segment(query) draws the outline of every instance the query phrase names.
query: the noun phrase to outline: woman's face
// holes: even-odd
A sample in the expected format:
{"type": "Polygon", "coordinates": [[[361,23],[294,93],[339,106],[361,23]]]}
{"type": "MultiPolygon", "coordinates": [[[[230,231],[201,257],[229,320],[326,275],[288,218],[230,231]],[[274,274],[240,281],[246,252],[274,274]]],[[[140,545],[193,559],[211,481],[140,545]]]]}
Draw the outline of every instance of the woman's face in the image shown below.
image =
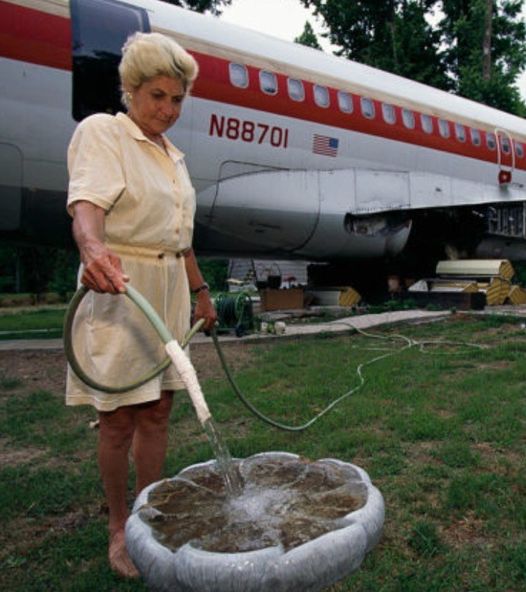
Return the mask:
{"type": "Polygon", "coordinates": [[[154,138],[168,130],[177,120],[180,114],[185,93],[183,84],[181,80],[163,75],[159,75],[145,82],[131,92],[132,96],[129,106],[128,113],[131,118],[140,128],[147,137],[154,138]]]}

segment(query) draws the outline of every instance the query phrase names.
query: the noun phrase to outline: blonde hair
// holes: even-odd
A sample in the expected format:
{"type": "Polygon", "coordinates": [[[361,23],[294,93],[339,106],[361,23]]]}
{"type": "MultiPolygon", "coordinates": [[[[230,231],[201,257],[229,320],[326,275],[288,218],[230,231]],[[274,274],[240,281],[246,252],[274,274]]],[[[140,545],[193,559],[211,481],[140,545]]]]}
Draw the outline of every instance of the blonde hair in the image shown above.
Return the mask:
{"type": "Polygon", "coordinates": [[[129,107],[129,99],[127,92],[140,86],[148,80],[156,76],[163,75],[179,79],[183,84],[185,94],[189,92],[198,73],[198,65],[194,58],[175,41],[169,37],[159,33],[142,33],[138,32],[129,37],[122,48],[122,57],[119,67],[122,95],[122,100],[125,106],[129,107]]]}

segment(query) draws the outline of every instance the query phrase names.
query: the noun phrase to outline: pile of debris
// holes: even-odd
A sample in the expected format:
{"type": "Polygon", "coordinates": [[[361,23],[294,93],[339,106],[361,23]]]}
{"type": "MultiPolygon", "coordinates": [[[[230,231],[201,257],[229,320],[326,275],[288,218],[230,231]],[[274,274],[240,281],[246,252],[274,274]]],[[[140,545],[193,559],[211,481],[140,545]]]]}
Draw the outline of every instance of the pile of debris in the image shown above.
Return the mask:
{"type": "Polygon", "coordinates": [[[470,309],[481,309],[486,305],[490,306],[501,305],[509,303],[515,305],[526,304],[526,289],[519,285],[511,283],[515,273],[511,263],[507,260],[485,260],[451,260],[441,261],[437,264],[436,271],[437,277],[430,279],[422,279],[409,287],[410,296],[416,299],[419,304],[425,303],[434,303],[470,309]]]}

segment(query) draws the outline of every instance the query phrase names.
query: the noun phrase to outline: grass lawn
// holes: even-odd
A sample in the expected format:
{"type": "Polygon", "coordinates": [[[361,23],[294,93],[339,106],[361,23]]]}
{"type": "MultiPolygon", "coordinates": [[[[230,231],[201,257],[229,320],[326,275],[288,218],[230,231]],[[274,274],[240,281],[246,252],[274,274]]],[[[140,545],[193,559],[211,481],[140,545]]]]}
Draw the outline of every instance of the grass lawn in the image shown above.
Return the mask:
{"type": "MultiPolygon", "coordinates": [[[[379,341],[359,334],[334,337],[322,336],[243,347],[251,350],[247,362],[235,374],[241,388],[264,413],[284,422],[298,424],[310,419],[328,403],[357,384],[356,366],[384,353],[377,348],[389,348],[393,355],[365,368],[366,385],[303,433],[289,433],[277,430],[253,418],[232,393],[223,377],[206,379],[202,385],[211,410],[234,456],[241,457],[268,450],[290,451],[312,458],[334,457],[363,466],[385,498],[386,518],[383,538],[354,575],[332,587],[330,592],[518,592],[526,590],[526,332],[518,321],[506,317],[454,315],[446,321],[386,328],[376,332],[393,339],[379,341]],[[405,348],[399,334],[412,338],[413,347],[405,348]]],[[[9,461],[0,463],[0,591],[146,591],[141,582],[123,582],[112,575],[106,563],[106,524],[95,455],[96,433],[87,427],[94,414],[88,409],[63,407],[62,393],[25,388],[24,376],[0,375],[0,457],[9,461]]],[[[189,464],[209,459],[212,454],[189,402],[180,398],[174,408],[166,475],[172,475],[189,464]]]]}
{"type": "Polygon", "coordinates": [[[56,308],[42,309],[37,309],[33,311],[12,312],[8,309],[4,309],[0,314],[0,340],[20,339],[31,338],[62,338],[65,307],[58,307],[56,308]]]}

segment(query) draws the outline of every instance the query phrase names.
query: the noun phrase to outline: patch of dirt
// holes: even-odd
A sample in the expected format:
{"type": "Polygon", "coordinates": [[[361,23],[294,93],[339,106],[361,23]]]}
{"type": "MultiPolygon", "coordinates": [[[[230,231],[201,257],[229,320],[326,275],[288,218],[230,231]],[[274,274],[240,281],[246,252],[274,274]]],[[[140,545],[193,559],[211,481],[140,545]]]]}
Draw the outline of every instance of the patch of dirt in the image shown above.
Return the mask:
{"type": "Polygon", "coordinates": [[[412,442],[406,453],[409,458],[416,463],[423,465],[438,464],[433,452],[440,447],[443,441],[437,440],[431,441],[416,442],[412,442]]]}
{"type": "MultiPolygon", "coordinates": [[[[63,350],[12,350],[10,351],[0,351],[0,405],[9,397],[28,394],[42,390],[48,391],[59,397],[63,397],[65,390],[67,361],[63,350]]],[[[212,343],[194,343],[191,348],[191,357],[200,382],[209,379],[221,379],[225,376],[216,351],[212,343]]],[[[241,342],[233,342],[222,345],[223,352],[231,371],[235,373],[253,364],[257,358],[252,345],[241,342]]],[[[13,449],[4,438],[0,438],[0,466],[15,466],[32,461],[45,453],[45,450],[34,448],[13,449]]],[[[206,441],[206,436],[193,417],[177,423],[177,430],[170,431],[170,446],[175,446],[185,437],[206,441]]],[[[231,427],[238,434],[244,431],[247,425],[247,417],[241,417],[231,427]]],[[[96,421],[96,414],[94,410],[92,420],[96,421]]]]}
{"type": "Polygon", "coordinates": [[[42,449],[26,447],[22,449],[12,449],[8,444],[8,440],[4,438],[0,438],[0,466],[4,467],[11,466],[15,466],[32,461],[40,456],[45,452],[42,449]]]}
{"type": "Polygon", "coordinates": [[[0,379],[5,382],[12,381],[15,385],[8,384],[0,389],[0,397],[5,397],[14,394],[44,390],[59,394],[65,391],[66,365],[65,356],[62,351],[48,350],[38,350],[14,351],[0,351],[0,379]]]}
{"type": "Polygon", "coordinates": [[[46,539],[55,536],[67,536],[79,529],[84,527],[90,522],[105,516],[105,508],[100,505],[93,504],[80,510],[72,511],[62,515],[50,516],[43,518],[29,518],[25,515],[14,519],[9,522],[9,528],[2,533],[2,540],[3,546],[0,550],[0,562],[5,561],[4,565],[8,565],[9,557],[25,557],[29,551],[42,545],[46,539]]]}
{"type": "Polygon", "coordinates": [[[462,518],[454,520],[445,528],[442,531],[443,538],[446,543],[454,548],[461,548],[468,544],[483,544],[488,541],[484,533],[485,521],[475,517],[473,512],[469,511],[462,518]]]}
{"type": "MultiPolygon", "coordinates": [[[[65,392],[66,372],[66,359],[63,350],[13,350],[9,351],[0,351],[0,381],[13,382],[13,385],[0,386],[0,398],[15,394],[19,394],[41,390],[45,390],[59,395],[65,392]]],[[[197,343],[191,345],[191,358],[200,380],[220,378],[224,376],[218,356],[212,343],[197,343]]],[[[230,369],[235,372],[252,364],[255,357],[252,346],[241,342],[235,342],[222,345],[223,351],[230,369]]]]}
{"type": "Polygon", "coordinates": [[[476,369],[477,371],[490,370],[503,370],[511,366],[511,362],[504,360],[497,360],[490,363],[481,363],[477,364],[476,369]]]}

